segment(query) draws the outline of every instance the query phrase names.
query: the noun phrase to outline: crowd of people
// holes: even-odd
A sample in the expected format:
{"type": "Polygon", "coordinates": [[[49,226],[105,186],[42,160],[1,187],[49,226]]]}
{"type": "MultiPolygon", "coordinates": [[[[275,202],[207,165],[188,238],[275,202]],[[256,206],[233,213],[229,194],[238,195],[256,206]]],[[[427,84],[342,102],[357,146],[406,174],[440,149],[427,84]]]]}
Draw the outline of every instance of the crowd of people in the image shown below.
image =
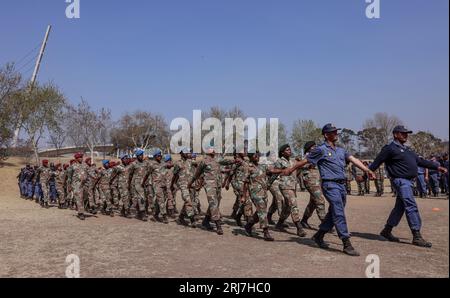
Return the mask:
{"type": "Polygon", "coordinates": [[[84,158],[84,153],[77,153],[69,164],[52,164],[43,159],[41,166],[27,166],[20,171],[18,178],[21,198],[34,201],[46,209],[53,203],[59,208],[76,210],[79,220],[85,220],[88,214],[102,214],[113,217],[116,213],[124,217],[148,221],[149,216],[160,223],[169,224],[169,218],[175,218],[178,224],[195,228],[200,220],[202,227],[222,235],[222,214],[220,210],[223,189],[232,189],[236,197],[231,216],[239,226],[243,227],[248,236],[255,236],[255,224],[259,223],[266,241],[274,240],[268,228],[272,225],[277,230],[285,232],[289,226],[286,222],[290,216],[300,237],[307,237],[306,229],[312,229],[308,222],[315,212],[322,223],[313,238],[320,248],[327,249],[328,245],[324,241],[324,235],[335,228],[344,245],[344,252],[349,255],[359,255],[351,244],[344,213],[347,195],[351,193],[351,180],[356,179],[359,196],[370,192],[370,180],[375,182],[377,196],[383,196],[385,177],[389,178],[396,197],[396,219],[390,218],[381,235],[391,241],[399,241],[392,234],[392,228],[398,224],[400,213],[416,219],[411,227],[414,237],[413,244],[426,247],[432,246],[421,237],[417,207],[405,204],[412,201],[415,189],[422,197],[430,192],[435,196],[440,190],[448,194],[448,155],[443,156],[440,165],[435,157],[429,161],[419,157],[403,144],[400,137],[409,133],[404,127],[396,128],[393,143],[386,146],[374,162],[363,162],[347,153],[344,149],[336,146],[338,129],[329,124],[323,128],[324,143],[319,145],[313,142],[306,143],[304,149],[306,159],[294,158],[290,145],[280,146],[277,159],[273,160],[256,152],[247,154],[245,150],[236,150],[233,158],[226,158],[209,149],[201,160],[188,148],[181,150],[179,160],[173,161],[171,155],[164,155],[160,149],[147,157],[143,149],[136,149],[132,155],[122,155],[119,162],[103,160],[100,168],[89,158],[84,158]],[[297,190],[309,191],[309,202],[301,217],[297,202],[297,190]],[[206,194],[208,205],[203,214],[199,196],[202,188],[206,194]],[[392,158],[397,153],[405,164],[397,168],[398,158],[392,158]],[[181,196],[182,206],[179,211],[176,200],[178,192],[181,196]],[[278,213],[278,222],[273,221],[274,213],[278,213]],[[325,207],[327,200],[329,207],[328,212],[325,207]],[[267,194],[271,194],[271,205],[267,194]],[[401,149],[392,148],[393,144],[401,149]],[[408,184],[409,190],[403,186],[408,184]]]}

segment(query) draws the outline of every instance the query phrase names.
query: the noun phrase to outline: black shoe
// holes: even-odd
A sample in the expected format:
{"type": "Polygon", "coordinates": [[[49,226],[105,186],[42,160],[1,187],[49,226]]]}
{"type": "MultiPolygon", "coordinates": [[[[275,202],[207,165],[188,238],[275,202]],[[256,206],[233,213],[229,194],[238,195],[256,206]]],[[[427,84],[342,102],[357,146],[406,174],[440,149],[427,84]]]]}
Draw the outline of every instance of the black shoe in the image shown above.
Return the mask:
{"type": "Polygon", "coordinates": [[[412,244],[416,246],[428,248],[430,248],[432,247],[432,243],[426,241],[421,235],[420,231],[412,231],[413,235],[413,240],[412,244]]]}
{"type": "Polygon", "coordinates": [[[235,218],[237,226],[242,227],[243,225],[241,220],[242,216],[242,213],[237,213],[239,214],[236,214],[235,218]]]}
{"type": "Polygon", "coordinates": [[[163,222],[165,224],[169,224],[169,219],[168,221],[167,215],[163,215],[162,223],[163,222]]]}
{"type": "Polygon", "coordinates": [[[220,221],[217,221],[215,222],[216,224],[217,229],[216,232],[218,235],[223,235],[224,233],[222,229],[220,221]]]}
{"type": "Polygon", "coordinates": [[[382,232],[379,234],[386,239],[391,242],[400,242],[400,239],[396,237],[392,234],[392,227],[386,226],[382,232]]]}
{"type": "Polygon", "coordinates": [[[348,238],[344,239],[343,240],[344,247],[343,252],[346,254],[350,256],[360,256],[359,252],[356,251],[352,245],[350,239],[348,238]]]}
{"type": "Polygon", "coordinates": [[[190,227],[193,228],[197,228],[196,221],[195,217],[193,215],[190,219],[190,227]]]}
{"type": "Polygon", "coordinates": [[[324,249],[329,249],[329,245],[324,242],[324,237],[326,233],[325,231],[321,230],[319,230],[312,238],[319,247],[319,248],[324,249]]]}
{"type": "Polygon", "coordinates": [[[285,228],[284,223],[282,221],[278,221],[276,225],[275,224],[275,229],[282,232],[287,232],[285,228]]]}
{"type": "Polygon", "coordinates": [[[272,216],[273,216],[272,214],[268,214],[267,216],[268,224],[271,225],[275,225],[277,224],[273,221],[272,216]]]}
{"type": "Polygon", "coordinates": [[[177,223],[178,224],[184,226],[188,226],[188,224],[185,220],[183,215],[180,214],[176,221],[177,223]]]}
{"type": "Polygon", "coordinates": [[[85,215],[83,213],[79,213],[77,216],[79,219],[84,221],[85,219],[85,215]]]}
{"type": "Polygon", "coordinates": [[[244,226],[247,236],[252,237],[253,237],[253,228],[254,224],[251,220],[244,226]]]}
{"type": "Polygon", "coordinates": [[[213,230],[213,229],[209,221],[209,217],[207,216],[206,215],[203,221],[202,220],[202,225],[205,229],[209,230],[213,230]]]}

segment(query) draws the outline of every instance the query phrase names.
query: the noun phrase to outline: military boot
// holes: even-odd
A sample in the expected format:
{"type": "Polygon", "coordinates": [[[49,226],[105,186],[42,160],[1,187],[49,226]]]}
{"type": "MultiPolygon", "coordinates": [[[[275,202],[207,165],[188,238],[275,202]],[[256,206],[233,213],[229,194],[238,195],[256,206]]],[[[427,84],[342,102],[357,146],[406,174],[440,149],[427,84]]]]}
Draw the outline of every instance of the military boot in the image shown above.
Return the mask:
{"type": "Polygon", "coordinates": [[[217,228],[216,233],[219,235],[223,235],[224,233],[222,229],[220,221],[218,220],[219,221],[215,221],[216,226],[217,228]]]}
{"type": "Polygon", "coordinates": [[[304,231],[300,222],[301,221],[294,223],[297,228],[297,235],[302,238],[305,237],[306,237],[307,233],[304,231]]]}
{"type": "Polygon", "coordinates": [[[273,225],[277,224],[273,221],[273,218],[272,220],[273,214],[269,213],[267,215],[268,224],[273,225]]]}
{"type": "Polygon", "coordinates": [[[400,242],[400,239],[396,237],[392,234],[392,231],[393,227],[386,225],[382,232],[379,234],[386,239],[391,242],[400,242]]]}
{"type": "Polygon", "coordinates": [[[253,227],[255,223],[255,221],[250,217],[248,221],[244,227],[247,235],[250,237],[254,236],[253,235],[253,227]]]}
{"type": "Polygon", "coordinates": [[[167,215],[163,215],[162,222],[165,224],[169,224],[169,221],[167,215]]]}
{"type": "Polygon", "coordinates": [[[235,216],[236,224],[240,227],[244,226],[243,225],[241,219],[243,215],[241,211],[239,211],[235,216]]]}
{"type": "Polygon", "coordinates": [[[77,216],[79,219],[84,221],[85,219],[85,215],[83,213],[79,213],[77,216]]]}
{"type": "Polygon", "coordinates": [[[205,216],[205,217],[202,222],[202,226],[208,230],[213,230],[212,226],[210,225],[210,221],[209,216],[205,216]]]}
{"type": "Polygon", "coordinates": [[[193,228],[197,228],[196,224],[196,220],[194,216],[193,215],[190,219],[190,227],[193,228]]]}
{"type": "Polygon", "coordinates": [[[329,245],[324,242],[324,237],[326,233],[325,231],[321,230],[319,230],[312,238],[319,247],[319,248],[324,249],[328,249],[329,247],[329,245]]]}
{"type": "Polygon", "coordinates": [[[274,241],[274,239],[271,235],[268,228],[264,228],[263,231],[264,236],[264,240],[270,242],[274,241]]]}
{"type": "Polygon", "coordinates": [[[301,226],[305,229],[311,229],[313,228],[309,225],[308,220],[306,217],[302,217],[304,218],[300,221],[301,226]]]}
{"type": "Polygon", "coordinates": [[[351,256],[360,256],[360,255],[354,248],[351,243],[350,238],[346,238],[342,240],[343,242],[344,247],[343,252],[348,255],[351,256]]]}
{"type": "Polygon", "coordinates": [[[184,226],[188,226],[188,224],[185,220],[184,215],[180,214],[177,219],[176,222],[180,225],[184,226]]]}
{"type": "Polygon", "coordinates": [[[287,232],[285,228],[284,222],[285,221],[280,219],[275,226],[275,230],[276,229],[279,231],[283,232],[287,232]]]}
{"type": "Polygon", "coordinates": [[[416,246],[428,248],[430,248],[432,247],[432,243],[426,241],[421,235],[420,231],[414,230],[412,230],[413,236],[413,240],[412,244],[416,246]]]}

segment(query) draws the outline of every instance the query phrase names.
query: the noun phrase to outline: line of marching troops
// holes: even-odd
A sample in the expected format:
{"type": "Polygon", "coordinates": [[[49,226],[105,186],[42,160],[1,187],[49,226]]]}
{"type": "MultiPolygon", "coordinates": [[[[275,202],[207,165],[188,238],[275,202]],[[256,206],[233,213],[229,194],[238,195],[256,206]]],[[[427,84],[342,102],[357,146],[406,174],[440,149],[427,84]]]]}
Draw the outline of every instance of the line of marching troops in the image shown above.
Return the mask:
{"type": "MultiPolygon", "coordinates": [[[[223,234],[220,207],[222,188],[228,190],[231,186],[236,197],[231,216],[239,226],[244,226],[248,235],[252,236],[253,227],[258,221],[263,231],[265,240],[273,241],[268,228],[272,224],[278,231],[286,231],[286,220],[291,216],[299,237],[306,237],[305,229],[312,229],[307,220],[316,212],[322,222],[326,216],[325,199],[322,193],[320,174],[316,167],[310,165],[299,170],[295,169],[290,145],[283,145],[279,151],[278,158],[273,159],[257,154],[234,153],[234,159],[225,159],[210,149],[202,161],[198,161],[190,149],[183,149],[180,153],[181,159],[173,163],[171,155],[163,155],[159,149],[148,158],[140,148],[136,150],[133,157],[126,155],[121,156],[121,162],[102,160],[102,167],[97,167],[90,158],[84,159],[83,153],[77,153],[69,164],[51,164],[45,159],[40,167],[25,166],[18,176],[21,198],[35,200],[44,208],[49,208],[51,204],[56,204],[61,209],[69,208],[77,210],[79,219],[85,220],[87,213],[113,216],[117,213],[126,218],[137,218],[146,222],[151,215],[158,222],[169,223],[168,217],[177,218],[178,224],[195,228],[201,214],[201,208],[199,196],[201,189],[205,190],[208,201],[208,207],[202,223],[203,227],[209,230],[214,229],[211,223],[215,224],[217,234],[223,234]],[[297,186],[309,192],[311,198],[301,218],[297,203],[297,186]],[[175,198],[179,192],[183,201],[182,209],[178,211],[175,198]],[[268,205],[268,193],[272,194],[272,203],[268,205]],[[272,220],[274,213],[278,214],[278,223],[272,220]],[[245,227],[242,222],[243,217],[246,222],[245,227]]],[[[359,195],[370,192],[370,178],[358,168],[348,164],[346,172],[347,178],[346,192],[351,195],[351,182],[356,179],[359,195]]],[[[380,167],[375,173],[376,196],[383,196],[385,173],[384,167],[380,167]]],[[[314,142],[308,142],[304,148],[306,154],[317,146],[314,142]]],[[[424,175],[435,175],[424,171],[424,175]]]]}

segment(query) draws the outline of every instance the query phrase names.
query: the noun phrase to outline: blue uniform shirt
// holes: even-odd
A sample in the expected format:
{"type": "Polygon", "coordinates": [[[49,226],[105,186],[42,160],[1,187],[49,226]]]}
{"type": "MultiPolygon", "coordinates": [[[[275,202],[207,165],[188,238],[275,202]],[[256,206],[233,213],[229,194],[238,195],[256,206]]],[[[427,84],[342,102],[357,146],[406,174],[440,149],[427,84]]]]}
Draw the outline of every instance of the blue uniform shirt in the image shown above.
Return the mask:
{"type": "Polygon", "coordinates": [[[424,175],[425,173],[425,168],[421,167],[418,167],[418,174],[420,175],[424,175]]]}
{"type": "Polygon", "coordinates": [[[306,157],[308,162],[318,167],[322,180],[346,180],[345,170],[349,156],[350,156],[344,148],[338,147],[333,148],[327,143],[323,143],[311,151],[306,157]]]}

